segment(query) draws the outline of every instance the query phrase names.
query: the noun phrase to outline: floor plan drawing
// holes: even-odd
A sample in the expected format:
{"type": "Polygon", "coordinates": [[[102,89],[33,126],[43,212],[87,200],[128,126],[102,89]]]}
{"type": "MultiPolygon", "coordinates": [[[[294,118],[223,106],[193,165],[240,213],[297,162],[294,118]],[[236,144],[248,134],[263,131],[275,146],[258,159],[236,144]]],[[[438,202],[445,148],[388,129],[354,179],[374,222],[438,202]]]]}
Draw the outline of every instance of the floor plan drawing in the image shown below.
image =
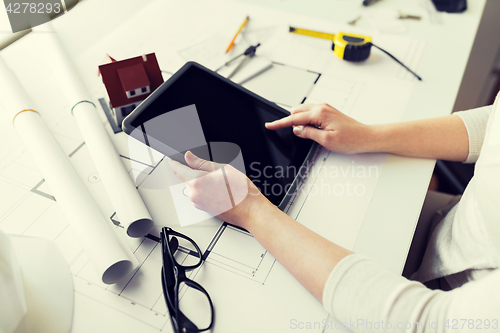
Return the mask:
{"type": "MultiPolygon", "coordinates": [[[[123,238],[140,263],[136,270],[120,282],[113,285],[104,284],[95,272],[77,237],[64,218],[49,188],[9,121],[0,121],[0,229],[8,233],[45,237],[54,242],[61,250],[73,275],[76,298],[82,307],[102,309],[103,316],[127,323],[130,332],[171,332],[170,320],[163,297],[160,276],[161,262],[160,227],[168,226],[193,238],[201,248],[205,261],[202,266],[190,272],[188,276],[204,286],[212,298],[218,314],[245,323],[245,311],[274,324],[268,331],[280,331],[292,315],[320,321],[328,317],[321,305],[246,231],[215,218],[181,228],[163,172],[168,166],[165,158],[151,151],[137,156],[130,153],[130,139],[111,119],[102,84],[95,73],[99,61],[107,53],[118,58],[156,52],[165,80],[186,62],[183,56],[204,54],[192,46],[206,38],[200,49],[224,44],[220,35],[228,28],[215,17],[205,17],[203,8],[210,6],[199,1],[200,11],[192,22],[179,22],[165,1],[153,1],[116,31],[104,36],[74,59],[93,97],[103,124],[130,176],[134,181],[155,223],[155,227],[149,235],[139,239],[127,237],[111,204],[89,152],[67,105],[50,74],[40,67],[35,90],[30,73],[24,73],[12,54],[5,52],[5,60],[13,65],[40,108],[40,113],[103,214],[119,236],[123,238]],[[169,29],[192,29],[184,38],[164,34],[169,29]],[[149,13],[161,13],[155,24],[149,20],[149,13]],[[144,37],[138,25],[152,32],[144,37]],[[122,36],[138,42],[125,44],[122,36]],[[262,311],[263,307],[272,307],[272,312],[262,311]]],[[[354,75],[362,70],[362,65],[345,64],[331,53],[331,43],[288,34],[288,22],[257,6],[248,6],[255,20],[264,22],[252,28],[248,43],[261,42],[260,54],[273,62],[272,68],[246,82],[243,86],[286,109],[302,103],[328,103],[356,119],[370,123],[399,120],[404,112],[413,88],[414,80],[394,65],[381,79],[354,75]],[[392,86],[398,86],[400,93],[392,104],[386,104],[392,86]],[[380,107],[373,107],[373,98],[380,102],[380,107]],[[388,116],[380,116],[382,108],[388,116]]],[[[351,246],[356,240],[355,232],[337,241],[331,229],[342,227],[341,221],[331,219],[324,225],[317,221],[315,210],[329,200],[330,214],[347,218],[350,224],[362,223],[378,178],[358,180],[365,186],[364,198],[354,214],[349,215],[350,206],[336,203],[334,194],[318,199],[317,189],[338,186],[357,181],[354,176],[332,178],[319,170],[354,166],[369,163],[382,170],[385,161],[383,157],[340,157],[323,149],[317,149],[308,175],[296,190],[296,194],[284,210],[288,215],[329,239],[351,246]]],[[[386,43],[405,61],[412,58],[410,65],[419,66],[425,51],[426,45],[395,36],[386,43]]],[[[32,48],[32,35],[13,45],[27,55],[32,48]]],[[[193,260],[193,253],[181,248],[178,253],[179,260],[193,260]]],[[[239,15],[232,2],[217,0],[216,6],[224,6],[239,15]]],[[[234,330],[230,322],[219,321],[218,329],[224,332],[234,330]]],[[[297,14],[296,19],[306,23],[320,24],[315,20],[297,14]]],[[[238,332],[255,332],[255,325],[240,326],[238,332]]],[[[184,291],[181,302],[192,303],[190,291],[184,291]]],[[[206,66],[216,66],[215,56],[210,52],[206,66]]]]}

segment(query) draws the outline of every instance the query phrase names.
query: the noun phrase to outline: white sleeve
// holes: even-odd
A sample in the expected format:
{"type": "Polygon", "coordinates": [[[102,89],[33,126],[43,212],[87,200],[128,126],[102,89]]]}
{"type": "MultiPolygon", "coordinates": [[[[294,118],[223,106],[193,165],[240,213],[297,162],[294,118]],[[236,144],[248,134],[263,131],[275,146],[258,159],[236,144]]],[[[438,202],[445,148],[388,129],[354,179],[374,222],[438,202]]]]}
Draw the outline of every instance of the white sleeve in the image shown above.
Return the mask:
{"type": "Polygon", "coordinates": [[[468,134],[469,142],[469,153],[467,159],[464,163],[472,163],[476,162],[478,158],[484,141],[487,124],[489,119],[492,108],[491,104],[490,106],[487,106],[465,111],[455,112],[454,114],[460,116],[465,125],[468,134]]]}
{"type": "Polygon", "coordinates": [[[462,287],[448,292],[427,289],[423,284],[405,279],[372,260],[357,254],[352,254],[340,261],[332,271],[325,286],[323,294],[323,303],[326,310],[338,321],[344,323],[354,332],[407,332],[449,332],[500,331],[500,271],[496,271],[476,282],[470,282],[462,287]]]}

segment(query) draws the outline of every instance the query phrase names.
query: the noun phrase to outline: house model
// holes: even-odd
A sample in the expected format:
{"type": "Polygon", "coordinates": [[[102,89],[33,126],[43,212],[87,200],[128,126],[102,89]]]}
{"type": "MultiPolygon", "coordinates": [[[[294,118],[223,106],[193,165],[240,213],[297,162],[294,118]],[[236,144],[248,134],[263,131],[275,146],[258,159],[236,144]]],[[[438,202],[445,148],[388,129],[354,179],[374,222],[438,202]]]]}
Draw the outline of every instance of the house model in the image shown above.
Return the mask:
{"type": "Polygon", "coordinates": [[[121,127],[123,119],[135,109],[146,97],[163,83],[163,78],[154,52],[149,54],[119,61],[117,61],[108,56],[111,62],[99,66],[99,71],[108,94],[111,110],[117,125],[121,127]]]}

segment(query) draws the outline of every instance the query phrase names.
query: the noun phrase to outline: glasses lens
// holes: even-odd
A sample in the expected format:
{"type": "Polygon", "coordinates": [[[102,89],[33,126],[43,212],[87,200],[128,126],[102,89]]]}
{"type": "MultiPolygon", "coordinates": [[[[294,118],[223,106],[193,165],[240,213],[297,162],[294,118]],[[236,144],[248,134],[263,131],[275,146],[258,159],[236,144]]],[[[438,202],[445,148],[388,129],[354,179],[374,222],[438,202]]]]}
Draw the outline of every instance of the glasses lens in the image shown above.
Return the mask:
{"type": "MultiPolygon", "coordinates": [[[[212,325],[212,308],[208,296],[200,290],[198,286],[189,281],[180,283],[179,298],[180,296],[179,309],[198,329],[205,329],[212,325]]],[[[180,322],[180,326],[182,326],[182,322],[180,322]]]]}
{"type": "Polygon", "coordinates": [[[194,244],[190,241],[182,237],[178,236],[174,236],[170,238],[175,237],[178,242],[178,246],[177,250],[174,254],[174,258],[177,263],[185,268],[190,268],[197,265],[201,262],[201,255],[194,244]]]}

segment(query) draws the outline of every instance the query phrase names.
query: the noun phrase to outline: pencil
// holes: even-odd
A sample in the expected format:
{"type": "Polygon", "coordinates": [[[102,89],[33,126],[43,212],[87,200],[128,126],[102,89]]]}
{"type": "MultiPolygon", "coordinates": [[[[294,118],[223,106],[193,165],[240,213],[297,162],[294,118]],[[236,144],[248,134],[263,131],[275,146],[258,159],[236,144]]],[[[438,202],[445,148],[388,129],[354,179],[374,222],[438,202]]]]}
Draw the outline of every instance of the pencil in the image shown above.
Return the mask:
{"type": "Polygon", "coordinates": [[[227,54],[230,51],[234,45],[235,40],[242,30],[247,24],[249,20],[249,16],[247,16],[242,24],[233,38],[230,43],[226,51],[227,54]]]}

